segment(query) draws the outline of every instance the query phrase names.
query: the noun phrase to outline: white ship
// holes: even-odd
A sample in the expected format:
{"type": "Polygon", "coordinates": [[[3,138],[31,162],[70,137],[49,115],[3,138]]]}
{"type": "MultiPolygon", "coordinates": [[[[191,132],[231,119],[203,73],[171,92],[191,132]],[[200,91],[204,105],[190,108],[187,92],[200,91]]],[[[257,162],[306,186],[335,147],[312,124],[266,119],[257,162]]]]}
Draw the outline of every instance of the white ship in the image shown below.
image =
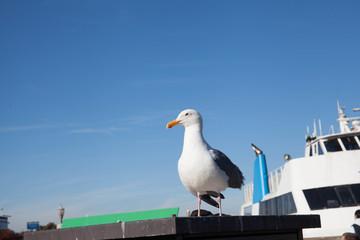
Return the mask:
{"type": "MultiPolygon", "coordinates": [[[[303,229],[304,238],[334,237],[340,236],[349,229],[354,220],[354,213],[360,206],[360,117],[347,118],[344,112],[345,107],[340,107],[338,102],[338,107],[340,131],[335,134],[332,126],[332,133],[327,135],[321,135],[321,125],[319,120],[320,135],[317,134],[315,122],[313,135],[306,135],[305,153],[304,157],[291,159],[289,155],[284,156],[285,161],[284,165],[277,169],[267,173],[265,156],[262,151],[253,145],[257,157],[255,161],[254,176],[254,181],[244,186],[245,201],[240,210],[240,215],[276,215],[299,214],[320,214],[322,228],[312,229],[303,229]]],[[[360,111],[360,109],[353,109],[353,111],[360,111]]]]}

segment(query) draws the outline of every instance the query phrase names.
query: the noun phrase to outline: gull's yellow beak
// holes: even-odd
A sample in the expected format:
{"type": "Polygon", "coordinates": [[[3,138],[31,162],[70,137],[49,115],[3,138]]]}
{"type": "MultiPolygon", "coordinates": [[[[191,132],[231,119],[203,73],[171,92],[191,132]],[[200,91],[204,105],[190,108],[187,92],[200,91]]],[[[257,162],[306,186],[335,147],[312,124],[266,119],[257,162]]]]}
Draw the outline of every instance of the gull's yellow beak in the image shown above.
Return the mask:
{"type": "Polygon", "coordinates": [[[174,126],[179,125],[181,121],[177,120],[172,120],[174,121],[169,121],[171,122],[167,123],[166,128],[172,128],[174,126]]]}

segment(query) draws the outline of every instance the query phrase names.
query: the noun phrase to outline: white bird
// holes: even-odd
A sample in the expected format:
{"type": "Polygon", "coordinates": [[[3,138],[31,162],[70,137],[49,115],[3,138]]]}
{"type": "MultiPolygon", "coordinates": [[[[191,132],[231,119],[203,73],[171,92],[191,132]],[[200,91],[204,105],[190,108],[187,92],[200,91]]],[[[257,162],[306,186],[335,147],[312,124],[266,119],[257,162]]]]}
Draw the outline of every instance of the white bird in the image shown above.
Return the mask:
{"type": "Polygon", "coordinates": [[[241,189],[244,181],[244,178],[242,173],[237,166],[233,164],[229,158],[225,154],[218,150],[213,149],[205,140],[202,133],[203,125],[203,121],[200,113],[195,110],[188,109],[181,112],[176,119],[168,123],[166,127],[171,128],[177,125],[182,125],[185,129],[183,149],[181,156],[178,162],[178,172],[182,183],[186,189],[198,199],[198,216],[200,216],[200,211],[201,199],[211,205],[219,208],[219,215],[222,216],[221,201],[225,197],[220,193],[228,187],[241,189]],[[217,197],[217,202],[212,198],[210,197],[217,197]]]}

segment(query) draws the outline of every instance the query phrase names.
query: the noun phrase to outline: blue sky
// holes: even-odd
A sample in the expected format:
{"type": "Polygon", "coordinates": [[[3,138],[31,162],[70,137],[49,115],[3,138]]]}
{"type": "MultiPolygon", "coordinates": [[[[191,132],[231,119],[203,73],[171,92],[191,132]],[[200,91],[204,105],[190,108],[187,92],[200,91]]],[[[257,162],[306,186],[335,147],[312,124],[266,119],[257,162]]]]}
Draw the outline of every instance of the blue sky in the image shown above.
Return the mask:
{"type": "MultiPolygon", "coordinates": [[[[10,228],[17,231],[26,230],[26,221],[58,222],[57,209],[61,203],[65,208],[65,218],[180,206],[180,215],[185,215],[186,209],[196,209],[196,199],[183,188],[177,173],[177,162],[182,150],[183,128],[179,126],[169,130],[165,129],[166,123],[176,118],[182,109],[191,108],[201,111],[204,121],[204,135],[211,146],[221,150],[241,168],[248,182],[252,179],[254,154],[249,144],[254,143],[267,154],[269,170],[282,166],[284,152],[298,158],[303,155],[304,137],[308,125],[312,126],[314,119],[322,118],[323,133],[327,133],[331,123],[338,130],[336,100],[348,107],[348,115],[353,117],[350,108],[359,107],[360,67],[360,1],[354,1],[111,1],[0,1],[0,6],[0,170],[0,207],[5,208],[1,213],[11,215],[10,228]]],[[[225,213],[237,213],[244,197],[242,191],[229,189],[224,192],[223,209],[225,213]]],[[[204,208],[216,212],[216,208],[203,204],[204,208]]]]}

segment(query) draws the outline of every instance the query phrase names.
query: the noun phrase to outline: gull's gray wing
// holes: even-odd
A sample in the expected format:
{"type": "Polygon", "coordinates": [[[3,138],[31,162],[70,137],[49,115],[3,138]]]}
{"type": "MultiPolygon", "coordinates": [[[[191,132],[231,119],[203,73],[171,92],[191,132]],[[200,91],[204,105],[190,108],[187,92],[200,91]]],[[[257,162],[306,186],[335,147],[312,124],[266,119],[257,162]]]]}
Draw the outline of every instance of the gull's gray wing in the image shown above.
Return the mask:
{"type": "Polygon", "coordinates": [[[241,189],[241,188],[244,183],[244,178],[242,173],[238,167],[234,164],[231,161],[225,154],[218,150],[212,149],[211,148],[210,152],[214,160],[220,169],[225,172],[228,177],[229,177],[228,182],[228,186],[232,188],[237,188],[241,189]]]}

